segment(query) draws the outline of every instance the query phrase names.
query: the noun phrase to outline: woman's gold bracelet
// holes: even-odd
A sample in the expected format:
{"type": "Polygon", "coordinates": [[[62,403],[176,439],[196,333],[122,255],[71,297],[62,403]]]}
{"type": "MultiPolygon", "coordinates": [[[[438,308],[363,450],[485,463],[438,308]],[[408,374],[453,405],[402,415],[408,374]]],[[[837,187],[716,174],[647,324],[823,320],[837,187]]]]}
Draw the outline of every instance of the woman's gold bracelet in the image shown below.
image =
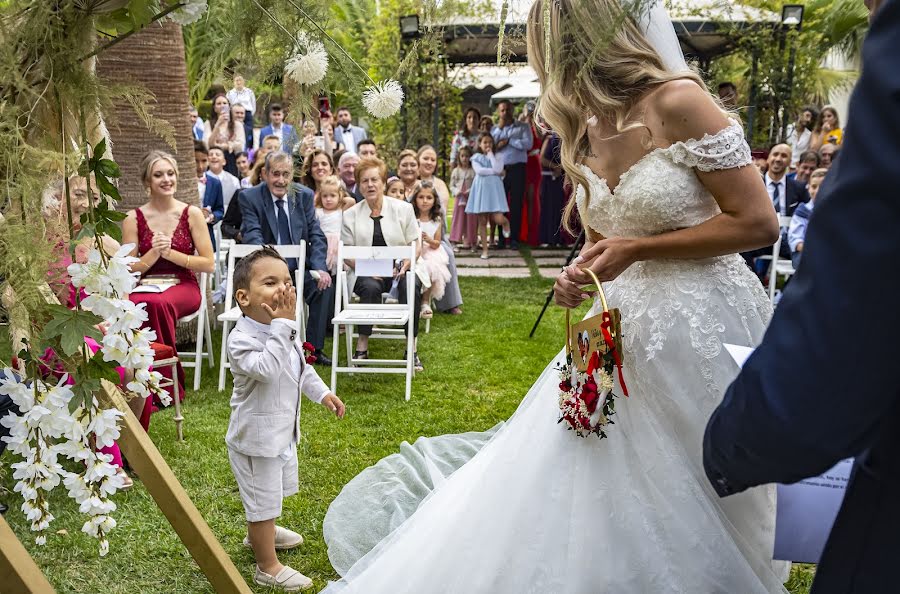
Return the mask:
{"type": "Polygon", "coordinates": [[[189,255],[188,254],[186,263],[185,268],[190,269],[190,266],[191,256],[189,255]]]}

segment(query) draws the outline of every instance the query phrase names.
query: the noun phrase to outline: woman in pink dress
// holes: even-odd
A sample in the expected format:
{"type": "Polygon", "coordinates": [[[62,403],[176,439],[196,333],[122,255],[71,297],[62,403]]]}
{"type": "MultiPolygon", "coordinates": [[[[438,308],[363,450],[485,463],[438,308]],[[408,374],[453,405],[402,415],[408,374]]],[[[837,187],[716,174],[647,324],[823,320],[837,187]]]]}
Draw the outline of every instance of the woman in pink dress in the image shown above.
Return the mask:
{"type": "MultiPolygon", "coordinates": [[[[136,303],[146,303],[148,319],[145,325],[156,332],[157,341],[175,349],[177,319],[198,311],[201,301],[201,288],[198,284],[196,273],[214,271],[213,251],[205,217],[200,209],[175,199],[178,174],[175,158],[163,151],[152,151],[145,156],[141,165],[142,180],[149,193],[149,203],[128,213],[123,223],[123,244],[137,244],[132,254],[141,258],[132,267],[133,271],[141,273],[142,277],[165,275],[174,275],[179,283],[160,293],[132,293],[129,298],[136,303]]],[[[178,370],[179,394],[184,395],[184,371],[179,363],[178,370]]]]}
{"type": "MultiPolygon", "coordinates": [[[[80,295],[72,284],[67,269],[73,261],[67,249],[70,235],[65,202],[64,179],[58,179],[48,187],[44,194],[42,209],[45,222],[45,237],[54,247],[55,260],[50,263],[48,274],[48,284],[60,303],[71,309],[77,306],[77,299],[87,297],[83,290],[80,295]]],[[[72,176],[69,181],[73,228],[75,234],[81,229],[80,216],[89,210],[87,179],[80,176],[72,176]]],[[[124,469],[121,450],[115,441],[111,446],[97,448],[100,452],[112,456],[112,463],[123,480],[123,491],[133,487],[133,482],[124,469]]],[[[57,354],[51,349],[47,349],[42,357],[42,374],[46,377],[51,374],[58,380],[62,377],[65,368],[56,360],[57,354]]],[[[149,429],[150,403],[133,396],[128,402],[134,414],[139,418],[144,429],[149,429]]],[[[75,247],[75,261],[82,263],[87,261],[89,251],[93,245],[93,238],[85,238],[75,247]]],[[[104,234],[100,237],[105,252],[111,256],[119,250],[119,243],[104,234]]],[[[120,378],[120,385],[125,385],[134,375],[120,366],[116,368],[120,378]]],[[[92,354],[100,350],[100,345],[90,337],[84,339],[92,354]]],[[[98,194],[97,188],[92,185],[91,190],[94,195],[98,194]]],[[[74,380],[70,377],[66,383],[73,384],[74,380]]],[[[99,329],[106,332],[102,324],[99,329]]]]}

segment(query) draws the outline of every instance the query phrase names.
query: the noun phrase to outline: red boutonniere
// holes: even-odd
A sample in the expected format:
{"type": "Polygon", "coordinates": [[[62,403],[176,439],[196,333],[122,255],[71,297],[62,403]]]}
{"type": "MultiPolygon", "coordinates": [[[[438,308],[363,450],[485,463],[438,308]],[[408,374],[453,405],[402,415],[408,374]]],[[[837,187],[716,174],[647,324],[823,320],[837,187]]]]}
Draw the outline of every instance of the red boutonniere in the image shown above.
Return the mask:
{"type": "Polygon", "coordinates": [[[303,351],[306,363],[310,365],[314,364],[317,359],[315,355],[315,349],[313,345],[308,342],[304,342],[302,346],[303,351]]]}

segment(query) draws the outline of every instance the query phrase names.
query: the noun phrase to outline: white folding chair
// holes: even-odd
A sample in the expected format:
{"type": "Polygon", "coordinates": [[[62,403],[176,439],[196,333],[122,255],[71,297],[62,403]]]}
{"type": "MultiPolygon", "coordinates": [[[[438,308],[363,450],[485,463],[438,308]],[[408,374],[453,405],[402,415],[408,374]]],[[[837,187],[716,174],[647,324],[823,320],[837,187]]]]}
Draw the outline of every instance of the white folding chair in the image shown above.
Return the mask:
{"type": "Polygon", "coordinates": [[[778,215],[780,228],[779,238],[773,246],[769,271],[769,292],[770,302],[775,303],[775,299],[777,279],[779,275],[783,276],[787,278],[793,275],[795,271],[791,262],[787,260],[780,259],[780,249],[782,241],[782,235],[781,230],[790,227],[791,217],[784,215],[778,215]]]}
{"type": "MultiPolygon", "coordinates": [[[[405,401],[410,400],[412,378],[414,374],[414,316],[419,314],[414,309],[416,243],[398,247],[369,247],[347,246],[340,242],[338,249],[336,270],[338,270],[333,328],[333,344],[331,390],[335,393],[338,373],[381,373],[406,374],[405,401]],[[343,269],[345,260],[368,260],[393,260],[409,259],[411,264],[406,274],[407,304],[373,304],[353,303],[350,297],[352,288],[348,286],[348,273],[343,269]],[[402,338],[407,341],[405,359],[354,359],[354,327],[361,325],[377,326],[370,338],[402,338]],[[340,327],[345,327],[346,366],[339,366],[340,327]]],[[[355,274],[359,276],[358,266],[355,274]]]]}
{"type": "Polygon", "coordinates": [[[221,285],[223,279],[226,273],[226,268],[229,248],[236,243],[234,240],[224,238],[221,231],[222,221],[220,221],[213,226],[214,236],[216,243],[214,278],[214,289],[218,289],[221,285]]]}
{"type": "MultiPolygon", "coordinates": [[[[226,293],[224,305],[224,312],[216,318],[223,326],[219,368],[218,391],[223,391],[225,384],[225,370],[230,368],[230,363],[227,356],[227,340],[230,328],[242,315],[240,308],[234,303],[234,269],[236,261],[263,247],[259,245],[233,244],[228,251],[226,285],[226,293]]],[[[304,240],[298,245],[290,245],[272,246],[285,258],[296,258],[299,266],[295,272],[295,283],[298,298],[295,313],[301,338],[305,341],[306,323],[304,317],[303,299],[306,245],[304,240]]]]}
{"type": "Polygon", "coordinates": [[[208,273],[202,272],[199,276],[199,282],[201,297],[201,304],[197,311],[181,318],[176,323],[181,324],[189,323],[196,320],[197,327],[195,351],[179,351],[178,355],[183,368],[194,367],[194,391],[198,390],[200,386],[202,367],[201,363],[203,358],[207,359],[209,367],[214,367],[214,355],[212,345],[212,336],[207,306],[208,273]]]}

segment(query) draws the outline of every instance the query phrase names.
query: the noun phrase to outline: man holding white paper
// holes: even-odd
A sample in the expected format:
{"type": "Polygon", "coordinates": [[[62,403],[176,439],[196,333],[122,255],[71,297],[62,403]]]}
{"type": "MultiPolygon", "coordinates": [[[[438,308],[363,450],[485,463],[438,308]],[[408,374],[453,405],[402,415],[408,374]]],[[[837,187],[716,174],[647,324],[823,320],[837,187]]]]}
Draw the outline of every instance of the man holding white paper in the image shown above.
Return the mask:
{"type": "Polygon", "coordinates": [[[875,14],[864,50],[862,75],[851,101],[843,148],[820,192],[804,248],[804,259],[785,293],[761,345],[748,360],[709,421],[704,442],[704,465],[710,481],[722,497],[768,482],[791,483],[822,473],[845,458],[856,458],[843,503],[820,560],[812,594],[890,592],[898,589],[894,566],[900,557],[900,374],[896,371],[900,352],[900,309],[895,302],[900,289],[897,261],[900,256],[900,200],[896,191],[900,158],[900,75],[895,59],[900,53],[900,0],[866,1],[875,14]]]}

